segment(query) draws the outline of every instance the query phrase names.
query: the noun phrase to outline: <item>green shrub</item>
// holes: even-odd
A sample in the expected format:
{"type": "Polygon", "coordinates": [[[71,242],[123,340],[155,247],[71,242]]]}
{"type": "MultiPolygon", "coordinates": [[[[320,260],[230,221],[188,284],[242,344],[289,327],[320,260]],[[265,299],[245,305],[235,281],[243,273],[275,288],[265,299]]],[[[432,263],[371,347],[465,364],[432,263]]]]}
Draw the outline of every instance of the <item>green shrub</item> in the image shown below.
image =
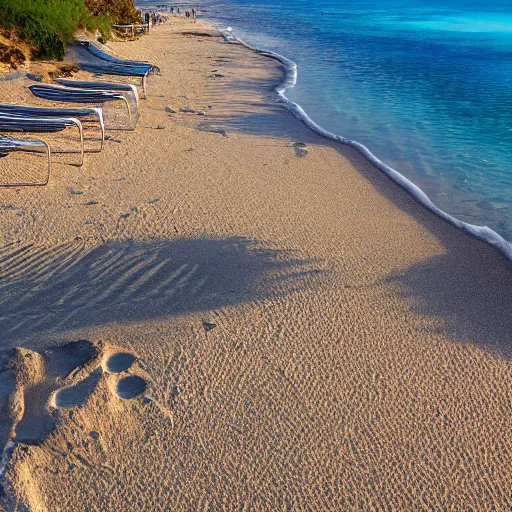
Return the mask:
{"type": "Polygon", "coordinates": [[[85,4],[92,13],[96,15],[106,14],[110,15],[114,24],[124,24],[141,23],[141,18],[140,11],[134,7],[134,0],[85,0],[85,4]]]}
{"type": "Polygon", "coordinates": [[[95,17],[86,6],[83,0],[0,0],[0,24],[6,28],[15,28],[19,36],[33,43],[36,48],[33,58],[62,60],[64,53],[64,45],[72,41],[74,34],[78,28],[85,28],[89,30],[99,29],[105,39],[109,36],[111,20],[107,13],[95,17]]]}

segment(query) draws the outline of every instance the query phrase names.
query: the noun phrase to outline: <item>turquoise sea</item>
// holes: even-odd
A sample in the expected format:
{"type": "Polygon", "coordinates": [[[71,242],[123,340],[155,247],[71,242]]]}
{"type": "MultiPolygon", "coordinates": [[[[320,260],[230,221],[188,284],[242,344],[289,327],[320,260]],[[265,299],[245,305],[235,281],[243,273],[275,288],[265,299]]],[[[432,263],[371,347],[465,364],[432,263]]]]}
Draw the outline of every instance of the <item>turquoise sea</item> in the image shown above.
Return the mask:
{"type": "Polygon", "coordinates": [[[285,92],[288,98],[301,105],[310,118],[327,130],[364,144],[376,156],[420,187],[438,207],[457,218],[472,224],[487,225],[512,242],[512,0],[221,0],[204,0],[193,4],[207,17],[222,27],[231,27],[236,36],[255,46],[281,54],[294,61],[299,66],[296,87],[285,92]]]}

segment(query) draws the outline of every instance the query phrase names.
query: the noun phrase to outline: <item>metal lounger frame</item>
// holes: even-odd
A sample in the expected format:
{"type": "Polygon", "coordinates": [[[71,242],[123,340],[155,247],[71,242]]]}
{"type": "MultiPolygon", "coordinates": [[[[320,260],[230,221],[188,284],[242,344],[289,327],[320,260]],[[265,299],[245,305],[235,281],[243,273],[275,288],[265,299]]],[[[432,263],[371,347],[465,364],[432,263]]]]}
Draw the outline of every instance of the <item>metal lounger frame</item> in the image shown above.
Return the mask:
{"type": "Polygon", "coordinates": [[[97,117],[101,135],[100,144],[100,148],[95,150],[86,151],[86,152],[97,153],[101,152],[104,144],[105,132],[102,110],[102,107],[90,107],[81,109],[73,108],[64,108],[60,109],[56,108],[40,107],[12,104],[0,103],[0,115],[31,117],[60,118],[75,118],[79,119],[83,116],[93,115],[97,117]]]}
{"type": "Polygon", "coordinates": [[[139,29],[138,30],[143,32],[144,33],[149,33],[149,24],[140,24],[122,25],[114,24],[116,25],[112,25],[112,28],[119,30],[128,29],[130,29],[130,31],[133,38],[135,35],[135,30],[139,29]]]}
{"type": "Polygon", "coordinates": [[[38,139],[32,140],[11,138],[11,137],[0,136],[0,153],[9,153],[17,151],[26,151],[30,152],[30,147],[45,147],[47,158],[47,172],[45,181],[35,182],[0,183],[0,187],[10,187],[33,186],[44,186],[48,184],[51,171],[51,150],[50,146],[46,141],[38,139]]]}
{"type": "Polygon", "coordinates": [[[76,126],[79,132],[80,146],[80,159],[77,167],[82,167],[84,163],[84,145],[83,128],[81,122],[76,118],[27,117],[21,116],[0,114],[0,132],[46,133],[54,133],[62,130],[67,126],[76,126]],[[6,123],[4,126],[8,124],[12,125],[12,129],[2,127],[2,121],[6,123]],[[52,124],[56,127],[53,130],[49,128],[52,124]]]}
{"type": "Polygon", "coordinates": [[[56,101],[75,103],[89,103],[87,104],[103,103],[110,101],[119,100],[123,101],[126,106],[128,113],[130,125],[129,130],[134,130],[132,112],[128,100],[123,94],[119,94],[111,91],[99,90],[92,90],[71,88],[58,85],[46,84],[39,84],[35,85],[30,85],[29,88],[34,95],[41,98],[56,101]]]}

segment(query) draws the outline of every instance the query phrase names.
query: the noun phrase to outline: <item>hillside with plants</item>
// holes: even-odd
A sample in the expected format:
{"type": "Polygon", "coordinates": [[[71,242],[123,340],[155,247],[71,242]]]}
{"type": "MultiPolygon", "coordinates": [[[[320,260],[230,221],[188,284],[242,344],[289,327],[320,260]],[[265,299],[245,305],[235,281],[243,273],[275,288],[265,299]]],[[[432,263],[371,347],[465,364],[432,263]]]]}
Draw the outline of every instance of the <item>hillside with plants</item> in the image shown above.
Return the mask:
{"type": "Polygon", "coordinates": [[[3,42],[0,46],[7,47],[6,41],[11,41],[13,47],[17,40],[24,42],[26,47],[30,48],[30,54],[26,58],[37,59],[47,59],[62,60],[64,53],[64,48],[67,43],[71,42],[76,31],[82,29],[94,32],[98,30],[104,39],[108,39],[110,35],[110,28],[112,23],[131,23],[139,21],[141,15],[135,8],[133,0],[0,0],[0,34],[3,42]]]}
{"type": "Polygon", "coordinates": [[[133,0],[85,0],[85,4],[92,13],[97,16],[106,15],[110,16],[113,24],[125,24],[140,23],[141,21],[140,11],[136,9],[133,0]]]}

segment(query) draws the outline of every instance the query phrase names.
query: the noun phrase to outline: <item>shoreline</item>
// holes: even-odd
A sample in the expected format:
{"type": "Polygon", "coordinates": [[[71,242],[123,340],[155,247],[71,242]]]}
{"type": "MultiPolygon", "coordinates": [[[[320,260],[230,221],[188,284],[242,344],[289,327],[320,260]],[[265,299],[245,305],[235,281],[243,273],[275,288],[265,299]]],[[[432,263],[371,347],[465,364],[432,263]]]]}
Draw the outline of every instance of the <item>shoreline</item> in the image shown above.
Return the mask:
{"type": "Polygon", "coordinates": [[[364,145],[356,141],[326,130],[310,118],[300,105],[290,100],[286,95],[286,91],[294,87],[297,81],[298,69],[296,63],[284,56],[272,51],[255,47],[238,38],[230,32],[221,29],[213,22],[212,27],[219,31],[228,42],[241,45],[259,54],[279,61],[284,67],[284,78],[280,85],[276,88],[276,92],[283,102],[287,109],[313,131],[323,137],[354,148],[358,151],[392,180],[403,188],[420,204],[443,220],[476,238],[485,242],[496,249],[512,263],[512,242],[508,241],[497,232],[487,226],[470,224],[460,220],[436,206],[424,191],[413,182],[398,171],[383,162],[364,145]]]}
{"type": "MultiPolygon", "coordinates": [[[[3,191],[1,206],[3,275],[0,323],[3,350],[17,347],[17,358],[9,363],[19,380],[13,402],[21,400],[22,428],[34,442],[16,444],[4,474],[9,511],[19,505],[42,511],[128,510],[135,502],[140,511],[198,509],[320,509],[324,510],[509,508],[512,455],[508,425],[510,416],[512,275],[509,263],[496,249],[439,219],[355,149],[318,135],[276,100],[283,65],[238,45],[227,44],[216,30],[178,18],[137,41],[111,43],[110,48],[118,57],[153,61],[162,71],[148,80],[148,99],[140,101],[140,121],[136,132],[111,132],[100,155],[90,155],[81,170],[58,163],[49,187],[3,191]],[[133,378],[147,387],[134,398],[119,395],[119,382],[133,378]],[[72,389],[82,393],[79,405],[61,402],[72,389]],[[53,374],[63,366],[72,372],[56,381],[53,374]],[[66,359],[77,350],[87,361],[66,359]]],[[[1,100],[36,103],[23,78],[2,84],[1,100]]]]}

